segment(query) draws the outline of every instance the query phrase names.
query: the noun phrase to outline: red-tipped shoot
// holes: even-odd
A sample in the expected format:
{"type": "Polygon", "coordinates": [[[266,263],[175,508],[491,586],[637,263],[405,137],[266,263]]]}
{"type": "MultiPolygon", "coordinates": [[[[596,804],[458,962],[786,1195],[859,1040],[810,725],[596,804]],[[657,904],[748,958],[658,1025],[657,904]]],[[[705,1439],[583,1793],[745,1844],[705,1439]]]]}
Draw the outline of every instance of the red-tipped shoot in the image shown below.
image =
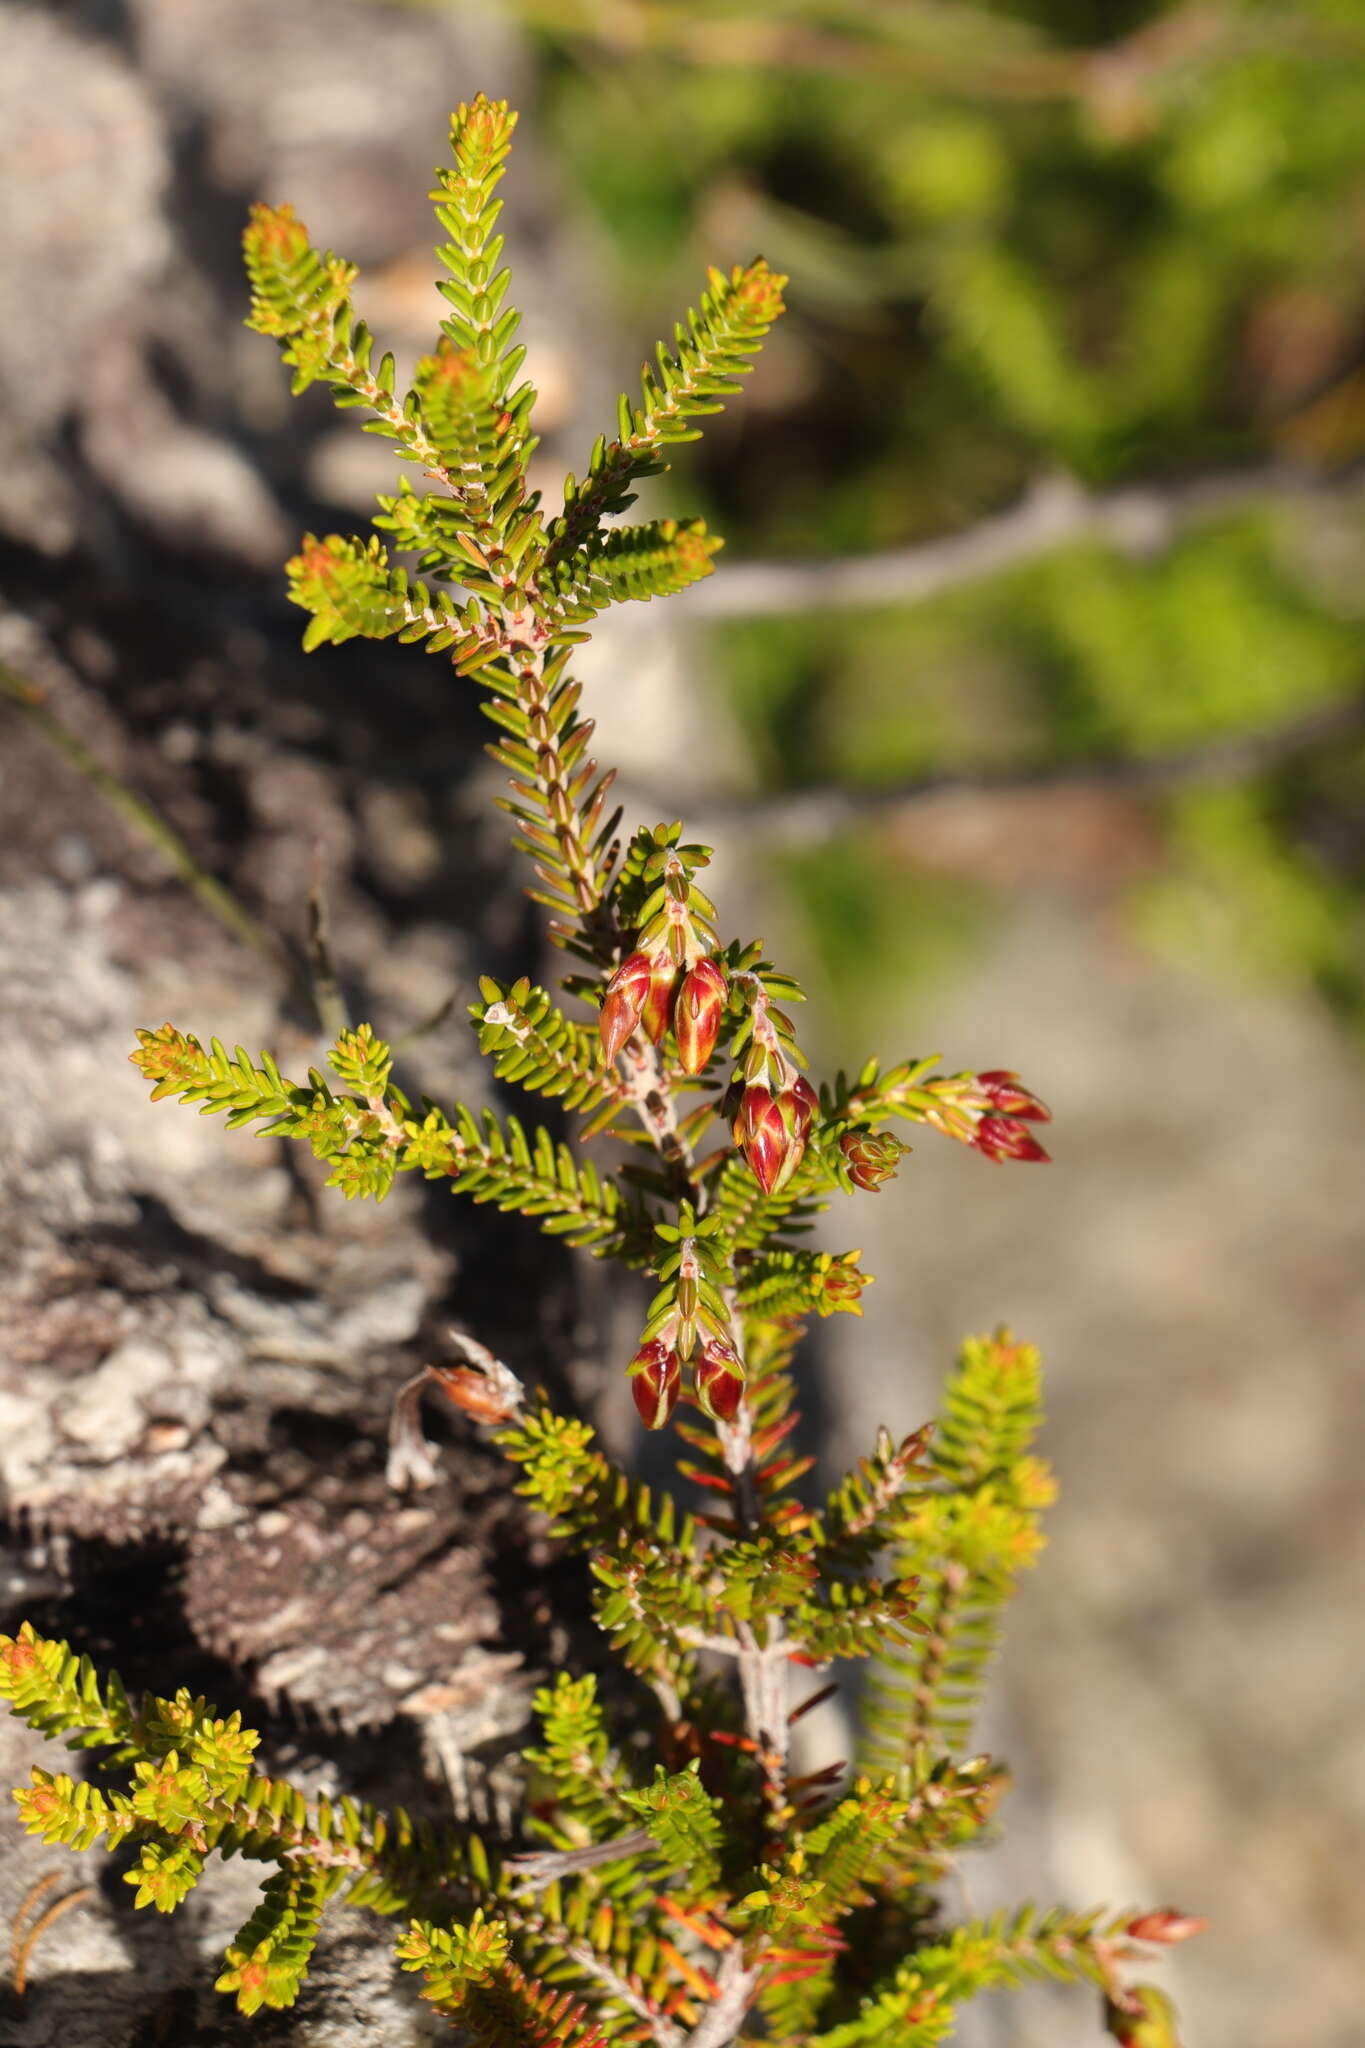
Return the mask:
{"type": "Polygon", "coordinates": [[[1036,1095],[1020,1085],[1018,1074],[1010,1070],[988,1070],[976,1076],[978,1086],[987,1097],[995,1111],[1004,1116],[1039,1122],[1051,1121],[1051,1111],[1036,1095]]]}
{"type": "Polygon", "coordinates": [[[1154,1909],[1138,1916],[1127,1924],[1126,1933],[1134,1939],[1162,1945],[1175,1945],[1206,1931],[1209,1923],[1205,1917],[1186,1914],[1174,1908],[1154,1909]]]}
{"type": "Polygon", "coordinates": [[[990,1115],[981,1117],[970,1143],[986,1157],[998,1163],[1009,1160],[1047,1163],[1051,1157],[1029,1131],[1026,1123],[1013,1116],[990,1115]]]}

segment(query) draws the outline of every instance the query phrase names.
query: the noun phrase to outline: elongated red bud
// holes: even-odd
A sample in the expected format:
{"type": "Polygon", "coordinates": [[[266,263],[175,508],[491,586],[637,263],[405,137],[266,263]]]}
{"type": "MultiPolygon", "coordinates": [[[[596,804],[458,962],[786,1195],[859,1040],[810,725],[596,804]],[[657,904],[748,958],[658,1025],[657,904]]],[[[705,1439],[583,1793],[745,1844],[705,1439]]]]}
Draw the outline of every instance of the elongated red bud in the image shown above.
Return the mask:
{"type": "Polygon", "coordinates": [[[804,1149],[804,1139],[797,1138],[786,1122],[779,1103],[762,1084],[752,1084],[745,1088],[734,1127],[734,1136],[763,1192],[768,1196],[783,1184],[795,1167],[788,1164],[794,1150],[797,1163],[804,1149]]]}
{"type": "Polygon", "coordinates": [[[700,1407],[713,1420],[729,1423],[735,1418],[744,1392],[745,1378],[743,1367],[736,1350],[728,1340],[713,1337],[707,1341],[695,1369],[694,1379],[696,1396],[700,1407]]]}
{"type": "Polygon", "coordinates": [[[622,962],[607,985],[599,1017],[599,1033],[607,1062],[613,1062],[640,1022],[651,985],[654,963],[650,955],[638,950],[622,962]]]}
{"type": "Polygon", "coordinates": [[[808,1133],[820,1103],[811,1085],[800,1076],[776,1098],[760,1085],[746,1089],[741,1108],[741,1119],[748,1133],[747,1139],[738,1138],[752,1171],[766,1195],[777,1193],[789,1182],[804,1158],[808,1133]],[[747,1105],[755,1098],[751,1110],[747,1105]]]}
{"type": "Polygon", "coordinates": [[[1184,1941],[1205,1931],[1209,1924],[1206,1918],[1183,1913],[1173,1907],[1151,1911],[1137,1916],[1127,1924],[1125,1932],[1132,1938],[1162,1945],[1173,1945],[1184,1941]]]}
{"type": "Polygon", "coordinates": [[[1051,1121],[1051,1113],[1047,1106],[1029,1090],[1019,1085],[1018,1074],[1010,1070],[989,1070],[976,1075],[977,1083],[996,1111],[1002,1115],[1030,1121],[1051,1121]]]}
{"type": "Polygon", "coordinates": [[[819,1099],[816,1090],[803,1076],[798,1075],[786,1091],[782,1099],[793,1128],[803,1142],[808,1135],[814,1119],[819,1111],[819,1099]]]}
{"type": "MultiPolygon", "coordinates": [[[[429,1368],[431,1378],[457,1407],[479,1422],[493,1423],[510,1420],[520,1404],[510,1387],[483,1372],[467,1366],[442,1366],[429,1368]]],[[[504,1369],[505,1378],[510,1381],[512,1376],[504,1369]]]]}
{"type": "Polygon", "coordinates": [[[629,1367],[632,1395],[638,1412],[646,1428],[653,1429],[661,1428],[668,1422],[680,1394],[681,1370],[676,1352],[659,1339],[644,1342],[629,1367]]]}
{"type": "Polygon", "coordinates": [[[969,1142],[985,1156],[997,1162],[1012,1160],[1047,1163],[1050,1157],[1021,1120],[1013,1117],[991,1115],[980,1118],[974,1135],[969,1142]]]}
{"type": "Polygon", "coordinates": [[[697,961],[683,978],[673,1015],[680,1062],[685,1072],[692,1075],[700,1073],[713,1052],[723,1016],[728,986],[726,974],[717,959],[707,957],[697,961]]]}
{"type": "Polygon", "coordinates": [[[659,1044],[667,1031],[672,1017],[674,992],[680,969],[666,949],[653,957],[647,991],[640,1020],[653,1043],[659,1044]]]}

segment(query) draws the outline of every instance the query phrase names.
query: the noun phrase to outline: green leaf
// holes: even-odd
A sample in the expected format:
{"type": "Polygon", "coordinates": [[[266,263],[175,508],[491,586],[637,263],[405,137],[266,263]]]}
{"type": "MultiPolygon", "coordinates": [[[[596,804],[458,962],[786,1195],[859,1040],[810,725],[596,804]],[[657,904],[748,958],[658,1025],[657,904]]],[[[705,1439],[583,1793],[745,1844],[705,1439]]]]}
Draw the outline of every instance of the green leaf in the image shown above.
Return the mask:
{"type": "Polygon", "coordinates": [[[724,1837],[721,1819],[722,1802],[705,1791],[698,1776],[699,1765],[695,1762],[682,1771],[671,1773],[657,1765],[653,1784],[644,1790],[624,1793],[625,1802],[638,1815],[671,1868],[678,1874],[684,1892],[703,1894],[718,1882],[724,1837]]]}
{"type": "Polygon", "coordinates": [[[921,1741],[961,1750],[969,1744],[976,1705],[999,1635],[1001,1616],[1020,1572],[1034,1563],[1042,1544],[1039,1518],[1055,1491],[1047,1468],[1027,1451],[1041,1419],[1041,1369],[1037,1352],[1001,1332],[965,1343],[947,1387],[924,1481],[907,1493],[898,1532],[897,1574],[918,1577],[917,1609],[929,1632],[876,1673],[869,1689],[864,1752],[870,1767],[893,1770],[921,1741]]]}
{"type": "Polygon", "coordinates": [[[328,643],[338,644],[358,636],[379,640],[397,635],[408,641],[437,637],[446,645],[465,628],[452,600],[442,592],[433,595],[424,583],[411,579],[404,568],[390,568],[387,554],[376,537],[367,542],[332,534],[321,540],[310,533],[304,537],[301,552],[287,563],[290,600],[313,615],[303,639],[307,651],[328,643]]]}
{"type": "Polygon", "coordinates": [[[285,2009],[295,2002],[315,1946],[320,1918],[330,1887],[316,1871],[285,1869],[266,1880],[260,1905],[225,1954],[226,1967],[215,1982],[219,1991],[235,1993],[238,2009],[248,2016],[263,2007],[285,2009]]]}
{"type": "Polygon", "coordinates": [[[151,1840],[143,1845],[136,1866],[124,1875],[124,1882],[136,1887],[135,1908],[154,1906],[159,1913],[169,1913],[182,1903],[202,1874],[206,1860],[204,1851],[189,1840],[183,1839],[171,1844],[151,1840]]]}
{"type": "Polygon", "coordinates": [[[533,1092],[562,1100],[565,1107],[602,1123],[601,1110],[613,1112],[625,1101],[626,1086],[614,1070],[604,1067],[598,1032],[564,1015],[547,991],[523,979],[507,987],[486,976],[480,980],[481,1001],[470,1006],[470,1015],[478,1031],[480,1051],[491,1058],[498,1077],[533,1092]]]}
{"type": "Polygon", "coordinates": [[[707,535],[704,521],[667,519],[636,527],[614,527],[591,535],[572,555],[549,563],[540,581],[556,594],[560,616],[568,623],[585,621],[615,602],[645,600],[678,592],[713,573],[713,558],[723,544],[718,536],[707,535]]]}
{"type": "Polygon", "coordinates": [[[633,502],[632,483],[663,468],[662,451],[670,445],[699,437],[693,420],[722,410],[724,399],[740,387],[736,380],[747,374],[767,332],[783,310],[782,289],[786,281],[759,258],[746,267],[735,266],[728,275],[712,268],[699,307],[674,329],[674,350],[660,343],[656,352],[657,369],[644,366],[639,405],[623,397],[618,410],[618,438],[596,443],[585,479],[567,479],[563,514],[550,525],[549,565],[571,559],[598,529],[604,517],[620,511],[633,502]]]}

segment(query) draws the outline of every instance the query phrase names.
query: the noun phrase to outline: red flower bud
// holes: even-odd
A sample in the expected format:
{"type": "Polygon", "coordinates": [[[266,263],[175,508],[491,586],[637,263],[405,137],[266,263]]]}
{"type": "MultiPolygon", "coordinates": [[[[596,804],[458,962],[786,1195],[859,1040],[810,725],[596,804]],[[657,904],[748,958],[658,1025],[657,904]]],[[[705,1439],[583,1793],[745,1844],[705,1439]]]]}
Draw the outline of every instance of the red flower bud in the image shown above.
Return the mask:
{"type": "Polygon", "coordinates": [[[498,1384],[497,1380],[484,1372],[468,1366],[438,1366],[429,1369],[431,1376],[453,1404],[479,1422],[494,1423],[509,1420],[517,1411],[518,1403],[510,1386],[498,1384]]]}
{"type": "Polygon", "coordinates": [[[760,1084],[752,1084],[744,1089],[739,1113],[733,1128],[735,1138],[764,1194],[771,1195],[789,1180],[805,1150],[805,1138],[791,1129],[783,1113],[782,1103],[760,1084]]]}
{"type": "Polygon", "coordinates": [[[796,1133],[803,1143],[819,1110],[819,1100],[817,1092],[803,1076],[798,1075],[781,1098],[796,1133]]]}
{"type": "Polygon", "coordinates": [[[726,974],[717,959],[707,957],[698,960],[684,977],[675,1006],[674,1023],[680,1062],[685,1072],[694,1076],[702,1071],[714,1048],[724,1011],[728,985],[726,974]]]}
{"type": "Polygon", "coordinates": [[[974,1136],[968,1141],[985,1156],[995,1161],[1015,1160],[1029,1162],[1048,1162],[1050,1157],[1032,1135],[1025,1123],[1014,1117],[990,1115],[981,1117],[974,1136]]]}
{"type": "Polygon", "coordinates": [[[707,1341],[695,1370],[695,1390],[698,1403],[704,1412],[714,1420],[730,1423],[737,1413],[745,1385],[744,1370],[734,1346],[725,1339],[712,1338],[707,1341]]]}
{"type": "Polygon", "coordinates": [[[666,948],[652,958],[647,992],[644,1001],[641,1020],[648,1035],[655,1045],[660,1043],[668,1029],[673,1009],[673,995],[680,969],[666,948]]]}
{"type": "Polygon", "coordinates": [[[838,1142],[853,1184],[864,1191],[877,1192],[883,1182],[896,1176],[897,1165],[902,1154],[910,1149],[894,1136],[859,1130],[845,1132],[838,1142]]]}
{"type": "Polygon", "coordinates": [[[1045,1104],[1030,1091],[1018,1085],[1018,1075],[1011,1070],[989,1070],[976,1075],[977,1083],[996,1111],[1003,1115],[1031,1121],[1051,1121],[1051,1113],[1045,1104]]]}
{"type": "Polygon", "coordinates": [[[607,1063],[615,1059],[640,1022],[650,987],[654,964],[650,955],[638,950],[623,961],[608,982],[599,1017],[599,1032],[607,1063]]]}
{"type": "Polygon", "coordinates": [[[681,1370],[676,1352],[656,1338],[643,1343],[629,1367],[632,1395],[641,1420],[648,1429],[664,1427],[673,1411],[680,1393],[681,1370]]]}
{"type": "Polygon", "coordinates": [[[1138,1916],[1128,1923],[1125,1931],[1131,1938],[1164,1945],[1174,1945],[1205,1931],[1209,1923],[1204,1917],[1184,1914],[1175,1908],[1153,1910],[1138,1916]]]}

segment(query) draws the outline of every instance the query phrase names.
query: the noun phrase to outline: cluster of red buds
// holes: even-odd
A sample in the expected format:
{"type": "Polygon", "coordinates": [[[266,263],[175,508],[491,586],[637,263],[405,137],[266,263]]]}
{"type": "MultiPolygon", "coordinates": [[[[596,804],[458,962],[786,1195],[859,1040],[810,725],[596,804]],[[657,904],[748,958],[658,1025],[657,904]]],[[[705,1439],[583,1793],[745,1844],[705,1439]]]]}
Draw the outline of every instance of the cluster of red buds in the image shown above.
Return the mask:
{"type": "Polygon", "coordinates": [[[737,1414],[745,1385],[745,1367],[733,1340],[733,1328],[725,1295],[725,1270],[714,1249],[708,1225],[697,1226],[692,1210],[685,1204],[677,1225],[655,1226],[667,1250],[657,1269],[663,1284],[653,1303],[640,1347],[629,1368],[633,1399],[646,1428],[660,1428],[668,1421],[680,1395],[683,1366],[692,1359],[693,1391],[700,1409],[715,1421],[729,1424],[737,1414]]]}
{"type": "MultiPolygon", "coordinates": [[[[1165,1993],[1153,1985],[1139,1984],[1124,1987],[1111,1984],[1105,1994],[1104,2014],[1107,2033],[1123,2048],[1178,2048],[1175,2009],[1165,1993]]],[[[1124,1931],[1130,1939],[1163,1947],[1175,1945],[1203,1932],[1209,1923],[1204,1918],[1167,1907],[1140,1914],[1127,1922],[1124,1931]]],[[[1139,1952],[1117,1947],[1111,1951],[1116,1956],[1130,1961],[1139,1952]]]]}
{"type": "MultiPolygon", "coordinates": [[[[629,1368],[632,1396],[644,1426],[651,1429],[662,1428],[671,1417],[681,1391],[682,1363],[676,1346],[665,1336],[644,1341],[629,1368]]],[[[720,1336],[707,1337],[692,1372],[694,1391],[699,1407],[714,1420],[730,1424],[736,1416],[746,1383],[743,1365],[733,1344],[720,1336]]]]}
{"type": "Polygon", "coordinates": [[[691,1076],[702,1072],[715,1046],[724,1013],[728,988],[726,972],[717,957],[704,956],[683,967],[667,945],[653,951],[638,950],[625,958],[608,982],[599,1017],[599,1032],[607,1063],[613,1061],[640,1025],[656,1045],[673,1025],[681,1067],[691,1076]]]}
{"type": "Polygon", "coordinates": [[[1031,1123],[1051,1121],[1051,1112],[1041,1100],[1019,1084],[1017,1073],[1009,1070],[989,1070],[976,1076],[976,1086],[990,1107],[980,1117],[970,1143],[985,1156],[998,1163],[1008,1160],[1048,1163],[1050,1156],[1027,1127],[1031,1123]]]}
{"type": "Polygon", "coordinates": [[[788,1183],[800,1165],[819,1103],[816,1092],[800,1073],[794,1073],[776,1092],[763,1082],[752,1082],[744,1087],[732,1128],[734,1139],[765,1195],[777,1193],[788,1183]]]}
{"type": "Polygon", "coordinates": [[[856,1249],[842,1254],[823,1253],[819,1255],[812,1276],[815,1290],[814,1305],[822,1319],[842,1311],[862,1316],[861,1295],[874,1278],[859,1267],[860,1251],[856,1249]]]}
{"type": "Polygon", "coordinates": [[[890,1134],[855,1129],[843,1133],[839,1140],[839,1149],[853,1185],[867,1192],[878,1192],[884,1181],[896,1177],[900,1156],[912,1149],[890,1134]]]}
{"type": "Polygon", "coordinates": [[[897,1091],[897,1106],[902,1114],[915,1116],[994,1161],[1046,1162],[1050,1157],[1029,1128],[1030,1124],[1051,1121],[1051,1112],[1040,1099],[1019,1084],[1017,1073],[1001,1069],[920,1080],[917,1074],[910,1077],[910,1085],[897,1091]]]}

